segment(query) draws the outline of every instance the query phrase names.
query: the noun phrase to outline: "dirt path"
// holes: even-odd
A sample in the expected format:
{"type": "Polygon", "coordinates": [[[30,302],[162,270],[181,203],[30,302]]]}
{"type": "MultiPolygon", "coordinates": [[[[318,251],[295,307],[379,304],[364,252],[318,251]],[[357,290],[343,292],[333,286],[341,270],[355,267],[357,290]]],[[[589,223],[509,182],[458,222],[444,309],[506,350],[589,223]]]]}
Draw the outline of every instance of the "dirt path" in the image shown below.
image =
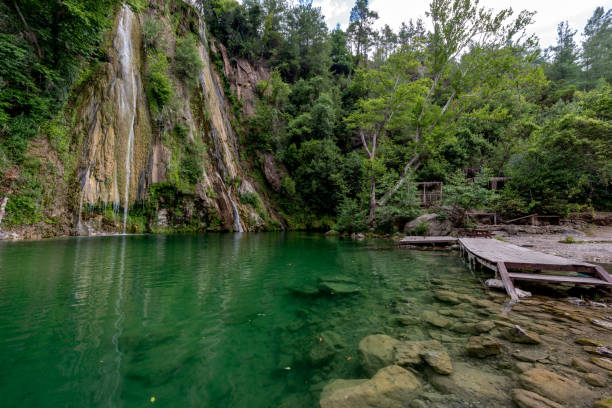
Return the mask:
{"type": "Polygon", "coordinates": [[[516,245],[522,246],[546,253],[587,262],[606,264],[608,272],[612,272],[612,226],[602,227],[593,226],[582,232],[578,232],[574,235],[566,234],[521,234],[504,237],[506,241],[516,245]],[[571,243],[559,242],[565,240],[567,237],[572,237],[575,242],[571,243]]]}

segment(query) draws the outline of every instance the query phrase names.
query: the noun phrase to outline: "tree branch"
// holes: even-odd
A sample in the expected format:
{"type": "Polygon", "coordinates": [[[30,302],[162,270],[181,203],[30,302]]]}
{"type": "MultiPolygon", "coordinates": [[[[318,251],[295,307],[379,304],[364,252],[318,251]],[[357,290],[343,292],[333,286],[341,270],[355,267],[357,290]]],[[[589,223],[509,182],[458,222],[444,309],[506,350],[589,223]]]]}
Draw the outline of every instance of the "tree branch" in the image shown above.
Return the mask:
{"type": "Polygon", "coordinates": [[[411,160],[405,165],[402,175],[398,181],[393,188],[388,191],[376,204],[378,206],[384,206],[387,202],[405,183],[409,175],[410,170],[414,165],[418,163],[420,157],[419,153],[415,153],[411,160]]]}
{"type": "Polygon", "coordinates": [[[37,40],[37,38],[34,32],[32,31],[24,17],[19,7],[15,1],[13,1],[13,4],[19,16],[27,31],[27,35],[33,43],[37,51],[37,55],[40,60],[42,57],[42,52],[37,40]]]}

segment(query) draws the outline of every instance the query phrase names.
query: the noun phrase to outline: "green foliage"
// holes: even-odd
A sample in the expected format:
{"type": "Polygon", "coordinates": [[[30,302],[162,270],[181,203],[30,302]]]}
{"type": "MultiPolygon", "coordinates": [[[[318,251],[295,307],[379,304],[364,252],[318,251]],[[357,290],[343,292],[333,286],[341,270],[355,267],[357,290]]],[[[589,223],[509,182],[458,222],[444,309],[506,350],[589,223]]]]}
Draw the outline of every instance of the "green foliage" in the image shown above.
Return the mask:
{"type": "Polygon", "coordinates": [[[169,77],[169,64],[166,56],[160,53],[147,56],[146,77],[146,83],[145,87],[151,111],[154,116],[159,116],[164,108],[170,101],[174,93],[174,88],[171,80],[169,77]]]}
{"type": "Polygon", "coordinates": [[[146,49],[150,49],[157,50],[163,52],[167,52],[167,45],[164,38],[164,25],[162,21],[153,17],[146,17],[142,28],[143,40],[143,44],[146,49]]]}
{"type": "Polygon", "coordinates": [[[484,168],[480,172],[473,180],[469,180],[462,171],[458,171],[450,175],[443,187],[443,200],[444,204],[453,206],[455,208],[464,212],[471,210],[488,210],[492,208],[495,202],[498,197],[498,193],[488,187],[491,173],[488,169],[484,168]]]}
{"type": "Polygon", "coordinates": [[[408,235],[417,236],[424,236],[428,235],[429,231],[429,223],[426,221],[421,221],[415,228],[408,232],[408,235]]]}
{"type": "Polygon", "coordinates": [[[187,36],[177,40],[174,58],[175,62],[175,69],[177,74],[188,86],[193,87],[197,86],[199,73],[203,66],[198,49],[196,39],[193,35],[189,34],[187,36]]]}
{"type": "Polygon", "coordinates": [[[102,32],[110,26],[109,11],[119,4],[119,0],[79,0],[49,1],[25,0],[17,2],[5,2],[0,5],[0,13],[3,23],[0,35],[0,81],[3,85],[0,89],[0,142],[5,153],[14,161],[21,162],[29,140],[37,134],[41,123],[53,117],[61,109],[71,87],[84,63],[90,63],[104,57],[99,47],[102,40],[102,32]]]}
{"type": "Polygon", "coordinates": [[[366,210],[360,207],[357,200],[346,198],[339,204],[338,211],[338,215],[335,230],[346,233],[362,232],[367,230],[366,215],[366,210]]]}
{"type": "Polygon", "coordinates": [[[239,193],[239,199],[240,203],[251,206],[255,209],[262,212],[263,206],[259,197],[256,193],[246,191],[239,193]]]}

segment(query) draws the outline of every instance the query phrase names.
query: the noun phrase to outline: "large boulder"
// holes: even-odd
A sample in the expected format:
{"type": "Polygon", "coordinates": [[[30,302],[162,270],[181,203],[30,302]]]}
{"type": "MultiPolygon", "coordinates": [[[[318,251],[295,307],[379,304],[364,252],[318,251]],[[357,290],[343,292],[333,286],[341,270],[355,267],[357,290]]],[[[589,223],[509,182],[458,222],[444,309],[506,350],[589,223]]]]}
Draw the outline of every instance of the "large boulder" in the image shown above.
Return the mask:
{"type": "Polygon", "coordinates": [[[534,368],[520,375],[520,383],[526,390],[534,392],[559,403],[574,407],[591,407],[596,396],[595,393],[572,380],[559,375],[550,371],[538,368],[534,368]]]}
{"type": "Polygon", "coordinates": [[[452,223],[447,219],[443,220],[438,214],[424,214],[405,224],[404,231],[407,234],[413,232],[418,229],[419,234],[434,236],[444,236],[450,234],[452,227],[452,223]],[[426,225],[426,231],[420,231],[421,225],[426,225]]]}
{"type": "Polygon", "coordinates": [[[359,342],[358,352],[361,364],[365,372],[372,375],[382,368],[393,364],[394,360],[394,347],[401,342],[387,335],[377,334],[367,336],[359,342]]]}
{"type": "Polygon", "coordinates": [[[411,401],[417,397],[421,387],[419,380],[411,373],[401,367],[393,365],[379,370],[373,378],[367,381],[353,384],[345,382],[339,384],[335,381],[326,386],[322,392],[320,404],[321,408],[402,408],[407,406],[411,401]]]}

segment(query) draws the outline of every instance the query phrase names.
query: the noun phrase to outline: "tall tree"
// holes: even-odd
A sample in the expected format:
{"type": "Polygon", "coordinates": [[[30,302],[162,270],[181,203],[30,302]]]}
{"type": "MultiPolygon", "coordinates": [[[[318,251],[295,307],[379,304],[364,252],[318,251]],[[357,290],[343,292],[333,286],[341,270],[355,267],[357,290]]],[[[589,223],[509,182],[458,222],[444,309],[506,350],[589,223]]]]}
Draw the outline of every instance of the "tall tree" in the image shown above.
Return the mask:
{"type": "Polygon", "coordinates": [[[592,88],[599,78],[603,78],[612,83],[612,10],[604,11],[604,7],[597,7],[592,16],[588,21],[583,34],[585,38],[583,45],[583,60],[586,77],[587,86],[592,88]]]}
{"type": "Polygon", "coordinates": [[[370,10],[368,0],[357,0],[351,11],[348,30],[348,33],[352,41],[357,59],[357,66],[363,65],[367,65],[368,53],[372,45],[374,36],[373,23],[379,18],[377,12],[370,10]]]}
{"type": "Polygon", "coordinates": [[[330,56],[332,61],[331,70],[335,75],[348,75],[352,70],[352,57],[348,48],[347,35],[340,27],[339,23],[331,33],[330,38],[330,56]]]}
{"type": "MultiPolygon", "coordinates": [[[[397,180],[378,199],[374,177],[370,177],[369,222],[372,228],[377,208],[384,206],[403,187],[415,168],[419,167],[428,153],[435,145],[435,138],[444,133],[442,129],[456,121],[461,112],[470,109],[470,100],[488,96],[508,87],[509,81],[525,77],[516,71],[529,68],[529,64],[520,64],[521,53],[514,52],[533,42],[532,36],[520,42],[513,37],[525,38],[525,28],[532,20],[533,13],[521,12],[516,19],[511,19],[512,11],[507,9],[495,14],[490,10],[478,7],[479,1],[461,0],[433,0],[428,14],[432,20],[434,30],[429,39],[426,79],[417,74],[420,64],[414,64],[415,54],[406,51],[396,54],[413,60],[403,75],[395,74],[382,81],[388,89],[383,92],[375,90],[377,82],[373,80],[366,80],[368,95],[360,101],[358,110],[348,117],[349,124],[358,131],[365,151],[373,163],[376,159],[377,144],[390,132],[391,120],[402,116],[403,128],[411,132],[402,141],[401,146],[408,146],[397,180]],[[457,61],[467,50],[471,51],[457,61]],[[381,98],[386,92],[388,96],[381,98]]],[[[390,71],[384,66],[380,71],[380,75],[390,71]]]]}
{"type": "Polygon", "coordinates": [[[551,62],[547,73],[549,78],[554,81],[575,82],[579,79],[580,73],[580,68],[578,64],[579,52],[577,45],[574,38],[577,31],[571,29],[567,21],[560,23],[557,28],[557,44],[549,48],[548,51],[551,62]]]}

